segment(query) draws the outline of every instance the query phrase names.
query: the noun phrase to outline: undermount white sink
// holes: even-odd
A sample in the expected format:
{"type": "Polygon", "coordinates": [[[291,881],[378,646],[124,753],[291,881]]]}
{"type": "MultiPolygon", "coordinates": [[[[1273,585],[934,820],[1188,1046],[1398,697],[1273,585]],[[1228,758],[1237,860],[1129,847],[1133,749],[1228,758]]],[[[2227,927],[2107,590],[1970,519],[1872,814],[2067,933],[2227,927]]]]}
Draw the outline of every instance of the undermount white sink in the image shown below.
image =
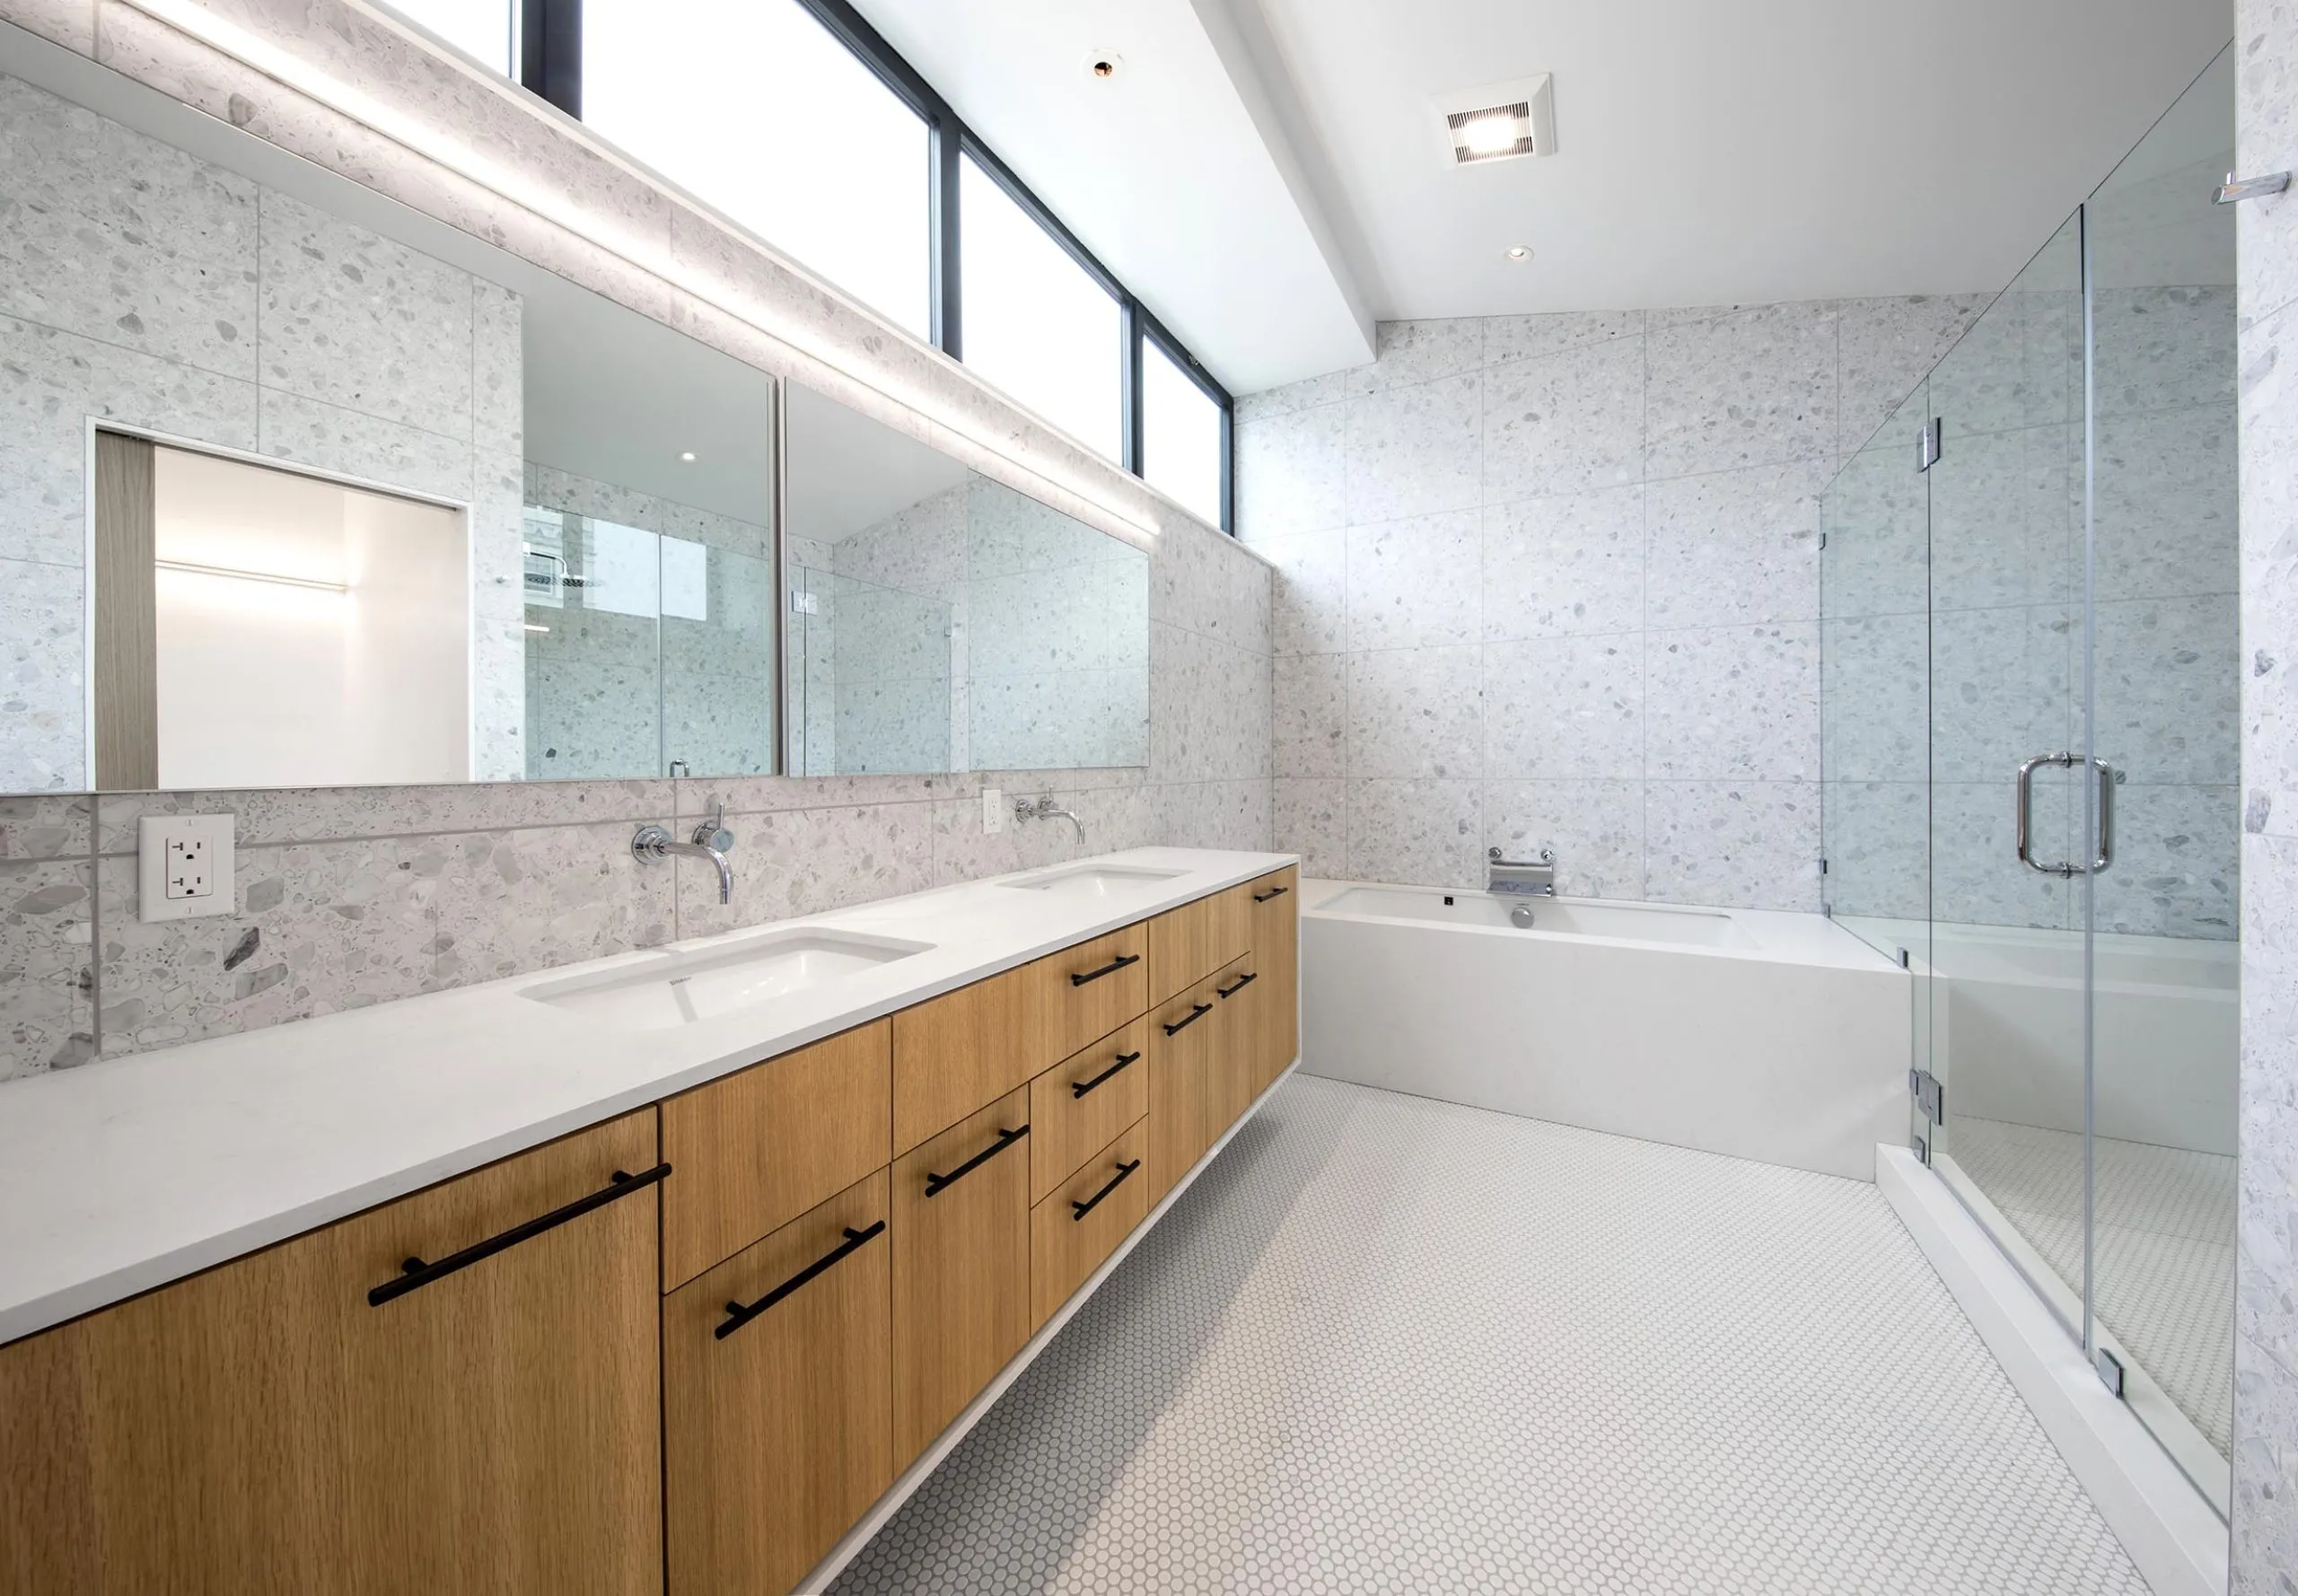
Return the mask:
{"type": "Polygon", "coordinates": [[[786,996],[931,950],[933,944],[820,930],[802,929],[760,936],[734,948],[665,955],[645,965],[526,988],[522,995],[627,1030],[668,1029],[719,1017],[786,996]]]}
{"type": "Polygon", "coordinates": [[[1185,871],[1139,866],[1088,864],[1042,873],[1028,878],[999,883],[1006,888],[1083,899],[1107,899],[1124,896],[1184,874],[1185,871]]]}

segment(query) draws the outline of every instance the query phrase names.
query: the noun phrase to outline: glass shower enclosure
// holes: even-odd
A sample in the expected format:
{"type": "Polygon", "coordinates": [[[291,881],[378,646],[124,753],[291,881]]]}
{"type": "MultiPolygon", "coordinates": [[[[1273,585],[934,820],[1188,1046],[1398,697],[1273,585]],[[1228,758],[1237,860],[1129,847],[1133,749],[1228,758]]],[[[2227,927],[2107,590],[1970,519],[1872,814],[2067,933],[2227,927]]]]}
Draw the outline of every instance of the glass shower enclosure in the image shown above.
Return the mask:
{"type": "Polygon", "coordinates": [[[2222,55],[1987,310],[1873,437],[1846,460],[1821,503],[1824,897],[1836,921],[1908,966],[1916,1003],[1910,1140],[2056,1311],[2097,1368],[2220,1511],[2227,1512],[2232,1396],[2237,1050],[2238,713],[2233,221],[2213,191],[2232,163],[2232,52],[2222,55]]]}

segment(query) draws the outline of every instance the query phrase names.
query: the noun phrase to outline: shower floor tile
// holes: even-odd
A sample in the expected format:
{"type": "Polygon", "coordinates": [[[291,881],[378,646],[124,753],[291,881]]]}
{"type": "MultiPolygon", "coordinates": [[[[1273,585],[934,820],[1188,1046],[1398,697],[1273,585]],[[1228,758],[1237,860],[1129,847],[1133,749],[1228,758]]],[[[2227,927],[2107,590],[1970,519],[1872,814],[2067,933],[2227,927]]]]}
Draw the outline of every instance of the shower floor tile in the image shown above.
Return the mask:
{"type": "Polygon", "coordinates": [[[2144,1593],[2145,1584],[1874,1187],[1296,1075],[1249,1126],[846,1573],[837,1592],[1921,1592],[1925,1596],[2144,1593]]]}

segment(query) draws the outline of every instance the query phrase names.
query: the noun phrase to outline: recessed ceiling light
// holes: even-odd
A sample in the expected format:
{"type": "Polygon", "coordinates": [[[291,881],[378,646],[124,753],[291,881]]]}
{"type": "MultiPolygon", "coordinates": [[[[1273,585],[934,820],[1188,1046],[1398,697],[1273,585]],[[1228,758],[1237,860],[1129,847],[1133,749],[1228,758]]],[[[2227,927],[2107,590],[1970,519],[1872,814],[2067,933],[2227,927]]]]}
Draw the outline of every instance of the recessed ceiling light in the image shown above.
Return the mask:
{"type": "Polygon", "coordinates": [[[689,451],[680,452],[678,459],[683,463],[694,463],[698,458],[694,452],[689,451]]]}
{"type": "Polygon", "coordinates": [[[1434,101],[1452,161],[1457,164],[1470,164],[1520,156],[1552,154],[1556,148],[1552,75],[1541,75],[1536,77],[1486,85],[1439,97],[1434,101]]]}
{"type": "Polygon", "coordinates": [[[1513,262],[1524,262],[1531,259],[1533,252],[1529,247],[1521,245],[1511,245],[1504,251],[1506,259],[1513,262]]]}
{"type": "Polygon", "coordinates": [[[1123,67],[1122,55],[1109,51],[1095,51],[1088,54],[1083,62],[1084,73],[1090,79],[1105,82],[1117,78],[1123,67]]]}

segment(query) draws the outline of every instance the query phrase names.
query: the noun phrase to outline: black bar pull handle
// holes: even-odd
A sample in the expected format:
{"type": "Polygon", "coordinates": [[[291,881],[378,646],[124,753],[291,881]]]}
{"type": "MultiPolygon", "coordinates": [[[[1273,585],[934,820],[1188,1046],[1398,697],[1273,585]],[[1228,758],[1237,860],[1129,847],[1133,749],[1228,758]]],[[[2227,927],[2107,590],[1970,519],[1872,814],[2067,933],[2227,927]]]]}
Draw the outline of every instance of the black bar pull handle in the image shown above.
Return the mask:
{"type": "Polygon", "coordinates": [[[1256,893],[1252,895],[1252,901],[1257,904],[1267,902],[1290,891],[1289,887],[1279,885],[1264,893],[1256,893]]]}
{"type": "Polygon", "coordinates": [[[996,1141],[945,1175],[928,1171],[925,1186],[925,1195],[929,1197],[937,1195],[1027,1136],[1031,1127],[1026,1123],[1015,1129],[1001,1128],[996,1141]]]}
{"type": "Polygon", "coordinates": [[[1259,978],[1257,971],[1241,975],[1232,985],[1226,988],[1216,988],[1216,996],[1224,999],[1234,995],[1259,978]]]}
{"type": "Polygon", "coordinates": [[[1142,1054],[1136,1051],[1118,1054],[1110,1068],[1088,1080],[1072,1083],[1073,1098],[1080,1100],[1141,1058],[1142,1054]]]}
{"type": "Polygon", "coordinates": [[[715,1329],[714,1337],[721,1340],[794,1293],[886,1231],[888,1223],[881,1219],[861,1230],[846,1226],[842,1243],[750,1304],[731,1301],[725,1304],[726,1320],[715,1329]]]}
{"type": "Polygon", "coordinates": [[[672,1170],[665,1162],[635,1176],[618,1169],[612,1173],[610,1185],[550,1212],[431,1263],[414,1256],[403,1261],[401,1275],[371,1290],[366,1297],[371,1306],[376,1307],[524,1241],[664,1179],[672,1170]]]}
{"type": "Polygon", "coordinates": [[[1197,1004],[1193,1005],[1190,1013],[1177,1022],[1162,1025],[1163,1032],[1170,1037],[1175,1035],[1212,1010],[1213,1004],[1197,1004]]]}
{"type": "Polygon", "coordinates": [[[1089,971],[1071,974],[1070,978],[1074,987],[1081,987],[1112,974],[1141,961],[1142,954],[1121,954],[1109,964],[1089,971]]]}
{"type": "Polygon", "coordinates": [[[1140,1159],[1117,1165],[1118,1172],[1090,1198],[1081,1201],[1073,1200],[1073,1222],[1081,1221],[1098,1205],[1142,1166],[1140,1159]]]}

